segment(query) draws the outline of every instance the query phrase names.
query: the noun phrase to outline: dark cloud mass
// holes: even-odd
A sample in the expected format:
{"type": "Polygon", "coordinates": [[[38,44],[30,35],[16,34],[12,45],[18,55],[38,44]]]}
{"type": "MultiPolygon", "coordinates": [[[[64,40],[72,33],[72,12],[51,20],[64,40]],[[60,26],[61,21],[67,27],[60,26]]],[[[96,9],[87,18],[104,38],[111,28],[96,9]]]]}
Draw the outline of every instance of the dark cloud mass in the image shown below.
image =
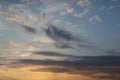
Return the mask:
{"type": "Polygon", "coordinates": [[[80,38],[78,36],[71,32],[66,30],[60,29],[53,25],[48,25],[48,28],[43,30],[45,31],[45,32],[47,36],[54,40],[55,41],[57,42],[55,43],[57,48],[62,48],[60,49],[67,48],[73,48],[73,45],[76,45],[76,46],[85,48],[88,47],[86,48],[91,48],[92,44],[90,42],[80,38]],[[76,44],[73,43],[77,43],[77,45],[76,44]]]}
{"type": "MultiPolygon", "coordinates": [[[[22,59],[16,60],[16,62],[12,64],[17,64],[21,65],[20,64],[24,66],[33,65],[49,66],[52,66],[50,67],[44,68],[40,68],[29,70],[32,71],[36,71],[51,72],[65,73],[76,74],[81,74],[94,77],[96,77],[95,75],[93,76],[93,74],[102,73],[111,75],[110,76],[109,78],[111,78],[111,76],[114,78],[117,78],[114,76],[113,75],[118,74],[116,75],[120,75],[120,56],[79,56],[79,59],[76,60],[76,58],[74,58],[70,60],[64,60],[60,61],[56,60],[58,61],[54,60],[44,60],[28,59],[22,59]]],[[[49,55],[56,55],[56,53],[48,52],[43,52],[44,54],[49,55]]],[[[57,57],[58,55],[61,56],[68,56],[66,55],[58,54],[57,57]]],[[[36,54],[41,54],[38,52],[36,52],[36,54]]],[[[96,76],[99,78],[101,78],[101,77],[100,76],[96,76]]],[[[104,77],[102,76],[102,78],[105,78],[106,78],[106,76],[104,77]]],[[[19,67],[18,65],[17,67],[19,67]]]]}
{"type": "MultiPolygon", "coordinates": [[[[18,60],[18,62],[28,64],[43,65],[55,65],[53,64],[60,66],[70,66],[68,67],[72,66],[80,68],[90,66],[112,66],[112,65],[116,66],[114,65],[119,66],[120,64],[120,56],[83,56],[79,57],[80,59],[76,61],[73,60],[75,59],[68,61],[70,60],[66,61],[62,60],[64,61],[47,60],[41,60],[27,59],[18,60]]],[[[49,55],[49,52],[48,53],[49,55]]]]}
{"type": "MultiPolygon", "coordinates": [[[[48,51],[35,51],[31,53],[39,55],[52,56],[65,57],[75,57],[75,56],[67,54],[59,53],[60,52],[48,51]]],[[[77,56],[76,55],[76,57],[77,57],[77,56]]]]}
{"type": "Polygon", "coordinates": [[[36,34],[34,33],[38,33],[37,32],[35,28],[23,25],[22,27],[28,32],[36,34]]]}
{"type": "Polygon", "coordinates": [[[68,41],[75,41],[78,40],[76,41],[81,40],[77,38],[77,36],[73,36],[73,34],[71,32],[60,29],[55,26],[51,25],[48,25],[50,26],[46,29],[45,30],[46,34],[51,38],[56,41],[65,41],[63,40],[68,41]]]}

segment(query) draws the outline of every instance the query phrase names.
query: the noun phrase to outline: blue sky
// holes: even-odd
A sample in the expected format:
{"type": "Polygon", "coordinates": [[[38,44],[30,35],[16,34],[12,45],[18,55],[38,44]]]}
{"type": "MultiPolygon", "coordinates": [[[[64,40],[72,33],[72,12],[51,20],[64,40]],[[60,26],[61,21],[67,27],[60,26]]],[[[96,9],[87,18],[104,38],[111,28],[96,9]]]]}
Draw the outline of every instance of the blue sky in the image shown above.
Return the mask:
{"type": "MultiPolygon", "coordinates": [[[[86,59],[86,55],[87,56],[95,57],[94,56],[100,57],[100,61],[101,60],[101,56],[105,56],[105,58],[111,56],[120,56],[120,1],[118,0],[0,0],[0,56],[3,58],[17,59],[16,61],[20,59],[24,60],[25,59],[32,59],[43,60],[47,59],[58,60],[73,60],[73,56],[78,58],[81,56],[86,59]]],[[[114,57],[109,57],[114,60],[114,57]]]]}
{"type": "MultiPolygon", "coordinates": [[[[116,0],[107,0],[103,1],[99,0],[100,1],[92,0],[87,0],[83,1],[75,0],[76,1],[71,0],[71,1],[67,0],[63,0],[59,1],[60,0],[46,1],[48,0],[42,1],[37,0],[35,1],[30,0],[26,1],[8,0],[1,0],[0,9],[1,14],[0,15],[1,24],[0,22],[1,30],[0,28],[1,38],[2,39],[4,40],[0,42],[4,45],[1,45],[1,47],[9,46],[6,44],[12,42],[18,44],[25,43],[25,44],[34,42],[35,39],[37,39],[36,43],[43,43],[43,50],[50,50],[52,49],[49,48],[54,48],[51,50],[61,52],[73,54],[74,53],[77,55],[86,55],[90,56],[97,55],[108,55],[110,54],[105,52],[111,50],[119,50],[120,45],[119,41],[120,41],[119,33],[120,34],[119,29],[120,31],[120,23],[119,25],[120,13],[119,9],[120,7],[120,2],[116,0]],[[84,39],[86,43],[78,41],[67,41],[62,44],[67,44],[72,45],[71,48],[67,48],[61,49],[56,47],[54,44],[58,43],[48,36],[46,34],[43,29],[48,27],[48,25],[52,25],[62,30],[68,31],[72,34],[76,36],[77,38],[84,39]],[[26,29],[25,29],[21,26],[26,26],[34,28],[36,30],[35,34],[26,29]],[[51,43],[46,43],[47,42],[45,38],[50,39],[51,43]],[[43,42],[40,40],[41,36],[43,40],[44,38],[43,42]],[[84,46],[88,45],[90,48],[86,47],[82,47],[84,46]],[[80,44],[84,45],[78,47],[79,43],[80,44]],[[47,46],[52,45],[49,47],[47,46]]],[[[2,49],[0,50],[3,54],[10,50],[12,54],[12,50],[14,53],[14,47],[13,50],[7,48],[6,50],[2,49]]],[[[40,46],[36,48],[40,49],[40,46]]],[[[30,46],[34,47],[33,44],[30,46]]],[[[14,45],[11,45],[11,49],[12,47],[14,45]]],[[[29,48],[27,45],[26,48],[28,47],[29,48]]],[[[6,53],[9,54],[10,54],[10,53],[6,53]]]]}

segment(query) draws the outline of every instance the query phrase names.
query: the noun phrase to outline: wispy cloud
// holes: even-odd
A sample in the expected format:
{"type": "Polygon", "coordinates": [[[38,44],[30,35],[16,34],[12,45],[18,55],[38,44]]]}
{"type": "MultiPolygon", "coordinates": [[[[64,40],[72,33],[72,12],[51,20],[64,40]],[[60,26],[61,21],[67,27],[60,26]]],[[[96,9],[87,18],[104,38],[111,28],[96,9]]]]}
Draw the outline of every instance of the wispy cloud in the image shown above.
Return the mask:
{"type": "Polygon", "coordinates": [[[10,5],[9,9],[8,7],[9,14],[6,18],[6,20],[11,21],[9,22],[14,22],[28,26],[32,26],[37,20],[37,16],[36,18],[29,10],[25,9],[27,7],[23,6],[20,6],[10,5]]]}
{"type": "Polygon", "coordinates": [[[93,23],[100,22],[102,21],[100,17],[97,15],[95,15],[89,18],[89,22],[93,23]]]}
{"type": "Polygon", "coordinates": [[[80,45],[78,46],[82,46],[80,47],[90,45],[92,45],[88,43],[91,43],[86,41],[86,40],[80,38],[76,35],[69,31],[60,29],[55,26],[51,25],[48,25],[48,28],[46,29],[45,30],[46,35],[52,39],[56,42],[56,46],[62,48],[62,47],[65,48],[72,48],[71,43],[74,42],[79,42],[80,45]]]}

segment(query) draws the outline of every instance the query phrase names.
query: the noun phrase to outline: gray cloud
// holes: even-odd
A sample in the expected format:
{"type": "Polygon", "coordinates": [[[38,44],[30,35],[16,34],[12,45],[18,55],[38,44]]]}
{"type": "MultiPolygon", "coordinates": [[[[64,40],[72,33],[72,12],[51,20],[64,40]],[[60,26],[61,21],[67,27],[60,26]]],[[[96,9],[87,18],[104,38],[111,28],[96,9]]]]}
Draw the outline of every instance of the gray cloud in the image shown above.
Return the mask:
{"type": "Polygon", "coordinates": [[[59,42],[56,42],[55,45],[57,48],[64,49],[68,48],[72,49],[74,48],[70,45],[72,44],[65,43],[61,42],[63,43],[59,42]]]}
{"type": "Polygon", "coordinates": [[[33,51],[32,53],[34,54],[47,56],[52,56],[65,57],[76,57],[78,56],[68,55],[70,54],[65,54],[57,52],[51,51],[33,51]]]}
{"type": "Polygon", "coordinates": [[[78,36],[74,36],[71,32],[60,29],[52,25],[48,25],[50,26],[46,29],[45,30],[46,34],[50,37],[56,41],[62,41],[60,40],[65,41],[63,40],[68,41],[78,41],[79,39],[79,41],[81,40],[76,37],[78,36]]]}
{"type": "Polygon", "coordinates": [[[77,69],[85,69],[89,67],[98,66],[98,67],[101,66],[120,66],[120,56],[82,56],[77,60],[72,59],[74,60],[65,60],[61,61],[49,60],[42,60],[28,59],[21,59],[16,61],[16,63],[22,64],[26,64],[27,66],[27,64],[36,65],[46,65],[55,66],[70,67],[77,69]]]}
{"type": "Polygon", "coordinates": [[[34,34],[38,32],[37,31],[35,28],[23,25],[22,26],[27,32],[34,33],[34,34]]]}
{"type": "MultiPolygon", "coordinates": [[[[106,79],[110,78],[114,80],[115,79],[119,78],[119,76],[115,76],[120,74],[120,56],[78,56],[78,59],[76,59],[73,55],[73,58],[71,59],[66,59],[61,61],[57,60],[46,60],[30,59],[21,59],[13,60],[15,61],[11,63],[10,68],[12,68],[11,64],[12,66],[13,64],[13,68],[25,67],[30,66],[35,66],[33,65],[40,66],[47,66],[44,68],[45,67],[41,68],[30,69],[30,71],[34,71],[39,72],[37,71],[43,72],[47,72],[60,73],[77,74],[81,74],[86,76],[95,77],[102,79],[106,79]],[[101,75],[96,75],[98,74],[101,73],[108,74],[109,76],[109,78],[106,74],[105,76],[101,75]]],[[[56,55],[56,53],[44,52],[47,53],[49,55],[56,55]]],[[[61,56],[65,56],[63,55],[59,54],[61,56]]],[[[36,53],[39,54],[39,53],[40,52],[36,53]]],[[[68,55],[64,55],[66,56],[68,55]]]]}
{"type": "Polygon", "coordinates": [[[57,42],[55,43],[57,48],[74,48],[73,45],[75,45],[79,47],[87,48],[86,47],[88,48],[89,46],[91,49],[92,43],[81,38],[80,38],[76,35],[69,31],[64,30],[60,29],[53,25],[48,25],[48,28],[43,30],[45,31],[45,32],[47,36],[54,40],[55,41],[57,42]],[[77,45],[75,44],[79,44],[77,45]]]}

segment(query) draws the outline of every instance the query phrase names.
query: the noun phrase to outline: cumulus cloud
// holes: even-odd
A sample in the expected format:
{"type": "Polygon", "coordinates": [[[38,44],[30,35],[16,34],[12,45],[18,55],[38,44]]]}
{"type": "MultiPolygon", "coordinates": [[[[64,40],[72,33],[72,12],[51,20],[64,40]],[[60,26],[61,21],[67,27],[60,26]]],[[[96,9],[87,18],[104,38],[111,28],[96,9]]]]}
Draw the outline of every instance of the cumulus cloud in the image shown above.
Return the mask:
{"type": "Polygon", "coordinates": [[[75,10],[72,8],[67,8],[66,12],[67,10],[67,13],[71,13],[75,10]]]}
{"type": "Polygon", "coordinates": [[[76,13],[75,11],[73,14],[74,17],[82,18],[83,17],[89,13],[92,7],[92,4],[90,0],[78,0],[76,4],[82,8],[79,8],[83,10],[82,11],[78,13],[79,12],[76,13]]]}
{"type": "Polygon", "coordinates": [[[9,9],[10,13],[8,17],[6,17],[6,20],[13,22],[14,22],[28,26],[32,26],[37,20],[37,17],[36,17],[29,11],[24,8],[26,7],[21,7],[17,6],[19,7],[15,6],[10,6],[9,9]],[[11,13],[12,13],[12,14],[11,15],[11,13]]]}
{"type": "Polygon", "coordinates": [[[85,15],[89,13],[90,9],[88,8],[86,8],[82,11],[84,12],[78,13],[74,13],[73,17],[74,16],[80,18],[81,18],[85,15]]]}

